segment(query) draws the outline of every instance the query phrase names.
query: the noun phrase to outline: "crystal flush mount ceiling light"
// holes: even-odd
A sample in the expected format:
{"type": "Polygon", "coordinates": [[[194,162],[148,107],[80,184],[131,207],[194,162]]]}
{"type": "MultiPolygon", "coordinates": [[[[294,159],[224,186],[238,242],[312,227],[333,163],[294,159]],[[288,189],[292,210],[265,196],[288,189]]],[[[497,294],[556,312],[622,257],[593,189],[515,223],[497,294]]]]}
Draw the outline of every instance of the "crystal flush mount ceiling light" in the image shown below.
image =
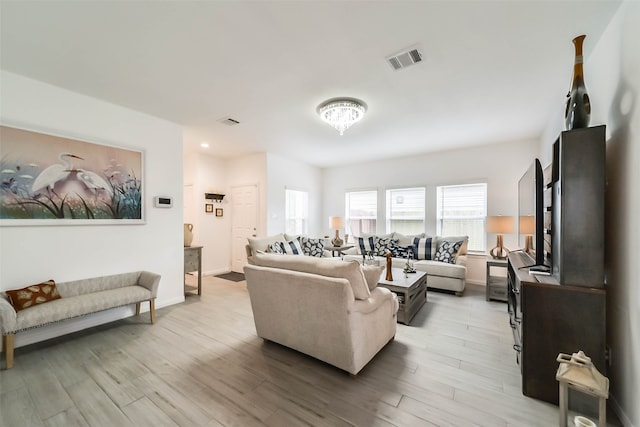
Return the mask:
{"type": "Polygon", "coordinates": [[[362,119],[367,109],[366,103],[353,98],[334,98],[324,102],[318,106],[317,111],[323,121],[327,123],[338,131],[341,136],[346,130],[354,124],[362,119]]]}

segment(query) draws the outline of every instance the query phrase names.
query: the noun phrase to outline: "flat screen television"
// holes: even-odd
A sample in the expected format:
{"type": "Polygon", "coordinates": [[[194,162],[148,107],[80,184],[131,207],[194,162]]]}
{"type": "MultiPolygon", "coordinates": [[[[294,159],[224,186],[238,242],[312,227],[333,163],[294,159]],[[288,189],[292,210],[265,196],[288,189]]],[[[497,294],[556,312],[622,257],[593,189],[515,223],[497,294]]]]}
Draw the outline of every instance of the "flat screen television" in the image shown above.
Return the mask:
{"type": "Polygon", "coordinates": [[[531,255],[535,263],[528,267],[536,266],[546,270],[550,267],[546,261],[544,246],[544,203],[543,199],[544,187],[544,180],[543,171],[539,160],[537,158],[521,178],[518,184],[518,241],[524,245],[525,251],[531,255]]]}

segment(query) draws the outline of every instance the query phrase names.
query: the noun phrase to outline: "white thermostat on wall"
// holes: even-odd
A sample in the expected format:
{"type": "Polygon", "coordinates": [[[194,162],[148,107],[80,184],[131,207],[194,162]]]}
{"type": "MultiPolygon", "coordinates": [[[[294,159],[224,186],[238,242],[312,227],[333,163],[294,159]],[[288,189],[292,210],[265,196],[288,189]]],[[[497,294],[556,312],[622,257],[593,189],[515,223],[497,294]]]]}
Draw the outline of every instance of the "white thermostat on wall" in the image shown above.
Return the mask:
{"type": "Polygon", "coordinates": [[[155,207],[166,208],[171,208],[173,205],[173,199],[170,197],[165,197],[158,196],[154,197],[154,205],[155,207]]]}

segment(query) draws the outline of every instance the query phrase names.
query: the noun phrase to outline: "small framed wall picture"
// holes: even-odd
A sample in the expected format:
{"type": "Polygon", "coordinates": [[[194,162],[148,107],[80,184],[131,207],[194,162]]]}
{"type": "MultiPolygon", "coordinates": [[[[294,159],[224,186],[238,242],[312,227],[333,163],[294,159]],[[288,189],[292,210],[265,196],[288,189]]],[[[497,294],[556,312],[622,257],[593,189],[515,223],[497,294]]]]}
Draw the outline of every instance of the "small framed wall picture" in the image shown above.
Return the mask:
{"type": "Polygon", "coordinates": [[[205,212],[208,213],[213,213],[213,204],[205,204],[205,212]]]}
{"type": "Polygon", "coordinates": [[[222,217],[223,215],[223,209],[221,208],[216,208],[215,211],[215,216],[218,217],[222,217]]]}

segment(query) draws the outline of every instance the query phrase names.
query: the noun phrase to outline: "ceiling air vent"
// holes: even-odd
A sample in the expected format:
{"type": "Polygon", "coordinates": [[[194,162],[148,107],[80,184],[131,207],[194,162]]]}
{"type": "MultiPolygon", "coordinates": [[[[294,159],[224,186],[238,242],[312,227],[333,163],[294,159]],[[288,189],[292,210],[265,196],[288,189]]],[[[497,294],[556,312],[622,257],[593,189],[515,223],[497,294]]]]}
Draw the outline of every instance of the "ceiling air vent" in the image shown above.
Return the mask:
{"type": "Polygon", "coordinates": [[[399,53],[386,58],[387,62],[391,65],[394,70],[398,70],[413,65],[422,61],[422,55],[418,49],[415,48],[410,50],[399,53]]]}
{"type": "Polygon", "coordinates": [[[229,126],[233,126],[238,124],[241,123],[237,120],[230,117],[225,117],[218,120],[218,122],[219,122],[229,126]]]}

